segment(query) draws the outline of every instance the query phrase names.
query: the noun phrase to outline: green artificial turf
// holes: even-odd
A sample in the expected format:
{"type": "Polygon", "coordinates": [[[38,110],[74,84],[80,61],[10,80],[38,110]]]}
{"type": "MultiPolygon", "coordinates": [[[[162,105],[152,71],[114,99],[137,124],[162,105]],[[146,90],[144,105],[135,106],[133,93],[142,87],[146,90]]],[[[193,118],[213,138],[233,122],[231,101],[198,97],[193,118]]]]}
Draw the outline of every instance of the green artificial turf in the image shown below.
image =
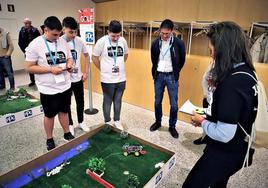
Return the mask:
{"type": "Polygon", "coordinates": [[[4,115],[6,114],[19,112],[27,109],[35,107],[40,105],[40,101],[34,102],[32,102],[28,101],[29,97],[19,99],[11,100],[13,101],[8,101],[6,100],[6,96],[0,96],[0,107],[1,105],[0,111],[0,115],[4,115]]]}
{"type": "Polygon", "coordinates": [[[33,181],[24,187],[35,187],[53,188],[60,187],[65,184],[70,185],[74,188],[89,187],[104,187],[90,178],[85,172],[86,172],[88,160],[93,157],[100,157],[104,159],[106,163],[105,168],[106,168],[105,173],[102,178],[116,187],[121,188],[128,188],[127,183],[128,176],[123,174],[124,171],[129,171],[129,173],[134,174],[138,176],[141,183],[139,187],[143,187],[159,169],[155,169],[155,164],[164,161],[164,162],[168,161],[171,156],[167,154],[155,149],[148,146],[143,145],[147,153],[144,155],[136,157],[132,154],[127,157],[123,155],[122,146],[126,143],[137,143],[137,141],[129,138],[125,139],[121,139],[119,133],[112,131],[108,133],[103,131],[101,131],[90,138],[90,148],[85,151],[69,160],[71,163],[63,168],[60,173],[49,177],[43,176],[33,181]]]}

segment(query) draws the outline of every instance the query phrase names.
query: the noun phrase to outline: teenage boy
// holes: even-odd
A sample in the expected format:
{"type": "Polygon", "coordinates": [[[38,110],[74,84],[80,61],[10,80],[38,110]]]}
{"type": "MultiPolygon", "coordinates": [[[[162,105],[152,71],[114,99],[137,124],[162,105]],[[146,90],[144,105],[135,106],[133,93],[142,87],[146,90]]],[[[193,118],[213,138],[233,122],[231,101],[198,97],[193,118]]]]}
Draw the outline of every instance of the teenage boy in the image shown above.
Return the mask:
{"type": "Polygon", "coordinates": [[[101,73],[101,84],[103,92],[103,109],[104,121],[108,124],[112,124],[119,129],[123,129],[120,119],[120,114],[122,102],[122,98],[126,83],[125,62],[128,56],[128,48],[126,40],[121,36],[122,27],[119,21],[113,19],[108,26],[108,34],[99,39],[96,44],[94,49],[92,58],[93,62],[100,71],[101,73]],[[113,116],[114,123],[111,123],[110,111],[112,102],[114,109],[114,118],[113,116]]]}
{"type": "MultiPolygon", "coordinates": [[[[84,43],[81,38],[77,37],[78,24],[76,20],[72,17],[67,17],[63,19],[63,31],[64,35],[60,38],[63,38],[68,44],[69,48],[71,51],[74,64],[74,67],[72,72],[71,73],[71,92],[74,94],[76,103],[76,107],[78,123],[78,127],[82,129],[84,131],[88,133],[89,129],[84,122],[84,87],[83,83],[88,77],[90,58],[88,52],[84,43]],[[84,73],[82,73],[80,63],[81,55],[84,55],[85,68],[84,73]]],[[[71,113],[71,109],[70,107],[68,112],[69,122],[69,127],[70,131],[74,136],[74,129],[72,117],[71,113]]]]}
{"type": "Polygon", "coordinates": [[[56,115],[57,115],[64,132],[64,139],[68,141],[75,137],[69,131],[68,111],[70,104],[71,93],[70,86],[71,88],[70,73],[73,69],[73,64],[71,52],[66,41],[59,37],[62,30],[62,25],[58,18],[54,16],[49,16],[44,22],[45,27],[44,31],[44,35],[38,37],[32,41],[26,49],[26,71],[35,74],[36,78],[36,83],[38,90],[40,93],[40,99],[44,112],[44,127],[47,138],[46,144],[48,150],[55,148],[55,145],[53,137],[54,119],[56,115]]]}

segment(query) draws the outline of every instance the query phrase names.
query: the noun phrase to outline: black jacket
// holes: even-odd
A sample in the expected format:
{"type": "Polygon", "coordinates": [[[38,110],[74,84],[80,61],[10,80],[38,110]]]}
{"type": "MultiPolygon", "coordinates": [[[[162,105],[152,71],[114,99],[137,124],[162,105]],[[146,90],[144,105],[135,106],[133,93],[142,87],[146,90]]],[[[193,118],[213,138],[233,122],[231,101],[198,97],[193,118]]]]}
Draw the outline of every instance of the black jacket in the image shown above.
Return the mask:
{"type": "MultiPolygon", "coordinates": [[[[179,79],[179,75],[180,71],[184,65],[185,61],[185,54],[186,56],[185,46],[182,40],[178,39],[179,38],[174,37],[171,48],[170,49],[172,64],[174,77],[177,81],[179,79]]],[[[153,80],[154,79],[155,79],[157,75],[157,69],[159,58],[161,46],[160,38],[158,38],[152,43],[151,50],[152,71],[153,80]]]]}
{"type": "Polygon", "coordinates": [[[21,50],[25,53],[25,50],[28,46],[32,40],[41,35],[40,34],[40,33],[37,28],[33,27],[28,31],[25,27],[22,27],[19,33],[19,35],[18,44],[21,50]]]}

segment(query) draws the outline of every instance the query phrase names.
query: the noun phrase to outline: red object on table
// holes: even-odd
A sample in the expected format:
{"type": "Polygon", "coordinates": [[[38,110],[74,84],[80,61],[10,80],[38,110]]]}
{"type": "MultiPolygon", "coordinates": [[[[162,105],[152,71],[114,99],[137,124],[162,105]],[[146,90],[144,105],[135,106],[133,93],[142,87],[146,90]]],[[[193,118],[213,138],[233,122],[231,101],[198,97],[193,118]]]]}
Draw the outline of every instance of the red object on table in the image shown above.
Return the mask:
{"type": "Polygon", "coordinates": [[[103,179],[88,169],[86,171],[87,176],[88,175],[94,180],[98,182],[104,186],[106,188],[116,188],[108,182],[103,179]]]}

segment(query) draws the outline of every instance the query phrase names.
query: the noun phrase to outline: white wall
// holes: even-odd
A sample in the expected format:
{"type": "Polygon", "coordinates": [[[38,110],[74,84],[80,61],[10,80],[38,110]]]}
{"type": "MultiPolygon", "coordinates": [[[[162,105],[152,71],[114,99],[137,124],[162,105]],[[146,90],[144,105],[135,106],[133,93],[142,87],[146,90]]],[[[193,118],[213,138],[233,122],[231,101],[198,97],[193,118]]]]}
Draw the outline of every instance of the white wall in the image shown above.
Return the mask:
{"type": "Polygon", "coordinates": [[[84,8],[95,7],[95,3],[90,0],[1,0],[0,2],[2,9],[0,12],[0,27],[6,28],[11,34],[11,35],[15,49],[12,55],[13,69],[16,70],[24,69],[24,55],[21,51],[18,45],[18,36],[20,28],[23,26],[23,20],[26,16],[32,19],[32,25],[38,28],[42,25],[45,18],[49,16],[57,16],[61,20],[67,16],[71,16],[77,18],[79,9],[84,8]],[[15,4],[15,12],[8,12],[7,8],[7,4],[15,4]]]}

